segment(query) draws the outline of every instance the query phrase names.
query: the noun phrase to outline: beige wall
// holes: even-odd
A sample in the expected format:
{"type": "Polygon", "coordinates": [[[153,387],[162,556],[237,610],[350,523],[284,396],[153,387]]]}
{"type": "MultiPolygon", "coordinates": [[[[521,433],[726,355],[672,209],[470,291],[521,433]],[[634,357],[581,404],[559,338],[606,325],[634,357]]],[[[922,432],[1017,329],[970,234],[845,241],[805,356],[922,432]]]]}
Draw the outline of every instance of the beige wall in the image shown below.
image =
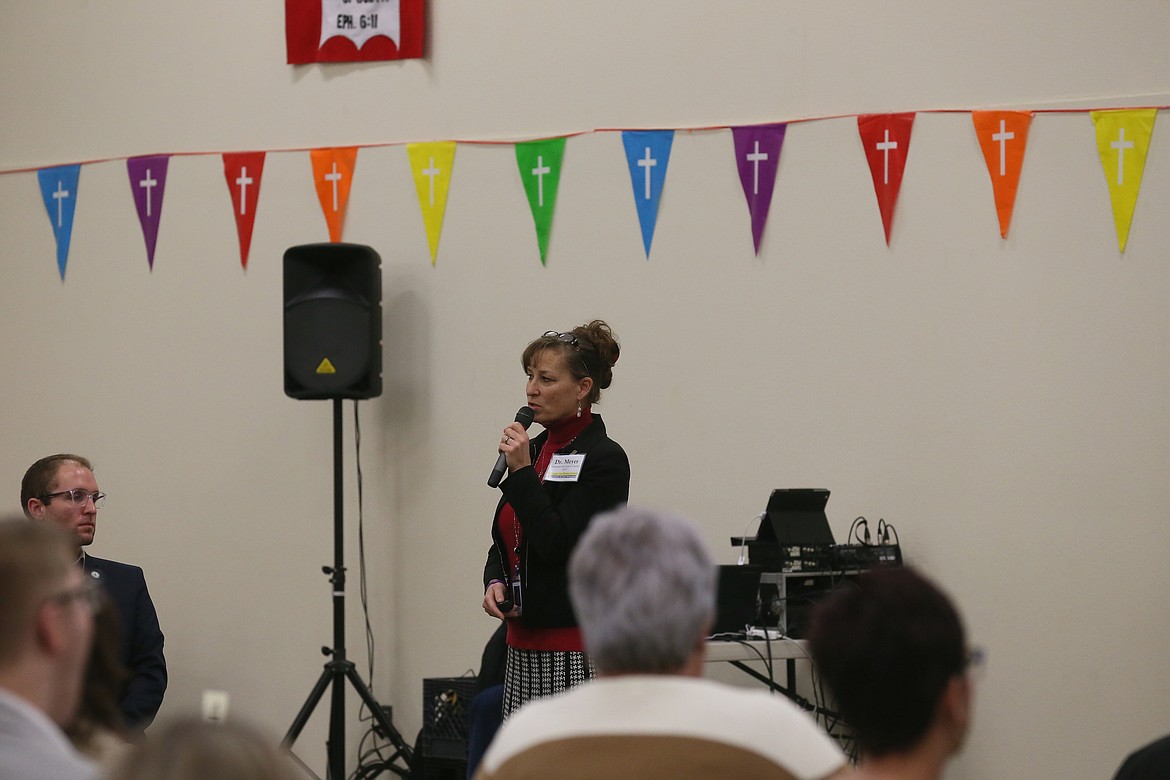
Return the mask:
{"type": "MultiPolygon", "coordinates": [[[[361,406],[370,613],[377,642],[373,686],[411,742],[421,722],[421,681],[474,668],[492,627],[479,608],[479,577],[495,493],[484,486],[497,433],[523,399],[518,354],[532,336],[600,316],[616,327],[625,351],[600,410],[633,461],[633,500],[694,516],[722,561],[774,486],[827,486],[831,521],[839,538],[858,514],[895,524],[909,559],[940,580],[963,606],[972,638],[991,651],[970,745],[949,777],[1107,777],[1129,747],[1170,730],[1168,520],[1170,154],[1157,127],[1127,252],[1120,257],[1087,114],[1036,117],[1010,239],[999,239],[985,169],[966,114],[919,115],[890,248],[886,246],[852,117],[791,126],[762,253],[755,258],[727,130],[677,134],[651,259],[645,261],[618,135],[601,132],[570,138],[547,268],[542,267],[510,146],[460,146],[437,267],[431,266],[403,147],[362,149],[344,238],[376,247],[383,257],[385,394],[361,406]]],[[[515,139],[603,127],[711,126],[843,114],[947,108],[1155,105],[1170,103],[1166,3],[994,2],[950,10],[933,3],[809,4],[751,2],[433,3],[426,61],[291,69],[285,65],[280,3],[46,3],[18,0],[0,12],[0,169],[117,157],[83,168],[67,283],[57,277],[53,244],[33,172],[0,176],[0,466],[15,509],[19,477],[34,458],[63,449],[89,454],[109,495],[93,553],[143,564],[166,631],[172,680],[163,714],[194,709],[204,688],[227,689],[236,712],[284,732],[322,667],[318,647],[331,641],[329,587],[318,568],[332,559],[330,404],[292,401],[282,394],[281,255],[288,246],[327,239],[303,152],[269,154],[248,272],[241,271],[221,166],[215,155],[172,158],[154,273],[149,272],[121,158],[133,154],[455,139],[515,139]]],[[[350,654],[367,675],[359,613],[351,404],[345,405],[350,654]]],[[[324,704],[297,746],[320,772],[324,704]]]]}

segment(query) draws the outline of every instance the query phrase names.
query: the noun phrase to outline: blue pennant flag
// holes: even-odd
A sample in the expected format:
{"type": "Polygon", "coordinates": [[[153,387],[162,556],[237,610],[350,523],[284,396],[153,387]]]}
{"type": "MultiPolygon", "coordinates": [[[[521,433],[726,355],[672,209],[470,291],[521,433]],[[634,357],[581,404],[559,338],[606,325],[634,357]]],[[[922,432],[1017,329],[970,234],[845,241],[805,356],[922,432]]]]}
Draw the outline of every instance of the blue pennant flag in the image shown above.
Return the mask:
{"type": "Polygon", "coordinates": [[[663,188],[674,134],[674,130],[657,130],[653,131],[623,131],[622,135],[633,188],[633,193],[641,228],[646,257],[649,258],[660,198],[663,188]]]}
{"type": "Polygon", "coordinates": [[[38,176],[42,195],[56,241],[57,249],[57,261],[61,278],[64,282],[69,249],[78,189],[80,166],[76,164],[49,168],[39,169],[38,176]]]}

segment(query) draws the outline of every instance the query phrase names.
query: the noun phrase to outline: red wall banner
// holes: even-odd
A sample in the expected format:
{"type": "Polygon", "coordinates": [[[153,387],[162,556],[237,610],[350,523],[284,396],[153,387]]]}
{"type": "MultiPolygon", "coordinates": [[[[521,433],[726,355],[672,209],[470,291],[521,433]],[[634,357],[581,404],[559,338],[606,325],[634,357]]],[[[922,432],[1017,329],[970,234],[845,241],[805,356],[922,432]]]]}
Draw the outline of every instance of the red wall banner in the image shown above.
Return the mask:
{"type": "Polygon", "coordinates": [[[425,0],[285,0],[287,60],[290,65],[318,62],[357,62],[390,60],[422,57],[425,37],[425,0]]]}

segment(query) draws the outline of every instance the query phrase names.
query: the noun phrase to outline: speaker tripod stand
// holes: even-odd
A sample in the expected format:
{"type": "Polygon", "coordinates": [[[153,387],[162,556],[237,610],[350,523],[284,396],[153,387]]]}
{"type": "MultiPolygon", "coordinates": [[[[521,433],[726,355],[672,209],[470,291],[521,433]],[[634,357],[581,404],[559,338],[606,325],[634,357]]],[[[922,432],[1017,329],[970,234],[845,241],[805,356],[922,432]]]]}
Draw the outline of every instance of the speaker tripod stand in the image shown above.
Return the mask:
{"type": "Polygon", "coordinates": [[[387,714],[360,677],[353,662],[346,658],[344,605],[345,577],[344,559],[342,457],[342,400],[336,397],[333,401],[334,463],[334,562],[332,567],[322,567],[332,583],[333,611],[333,646],[321,648],[330,658],[281,743],[289,749],[303,729],[326,689],[331,686],[330,721],[327,748],[328,777],[332,780],[345,780],[345,684],[351,684],[371,713],[375,722],[396,750],[384,764],[386,768],[402,777],[410,777],[413,763],[413,749],[405,742],[387,714]],[[406,766],[397,766],[399,761],[406,766]]]}

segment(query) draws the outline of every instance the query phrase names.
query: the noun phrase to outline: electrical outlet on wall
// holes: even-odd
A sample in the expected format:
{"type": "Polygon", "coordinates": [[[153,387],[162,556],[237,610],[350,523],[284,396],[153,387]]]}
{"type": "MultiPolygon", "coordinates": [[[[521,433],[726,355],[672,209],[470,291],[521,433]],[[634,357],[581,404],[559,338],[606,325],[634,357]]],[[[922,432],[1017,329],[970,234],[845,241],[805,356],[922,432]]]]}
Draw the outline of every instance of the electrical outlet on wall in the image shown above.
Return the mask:
{"type": "Polygon", "coordinates": [[[216,690],[204,690],[202,696],[202,715],[204,721],[213,722],[223,722],[227,718],[229,706],[229,695],[226,691],[216,690]]]}

